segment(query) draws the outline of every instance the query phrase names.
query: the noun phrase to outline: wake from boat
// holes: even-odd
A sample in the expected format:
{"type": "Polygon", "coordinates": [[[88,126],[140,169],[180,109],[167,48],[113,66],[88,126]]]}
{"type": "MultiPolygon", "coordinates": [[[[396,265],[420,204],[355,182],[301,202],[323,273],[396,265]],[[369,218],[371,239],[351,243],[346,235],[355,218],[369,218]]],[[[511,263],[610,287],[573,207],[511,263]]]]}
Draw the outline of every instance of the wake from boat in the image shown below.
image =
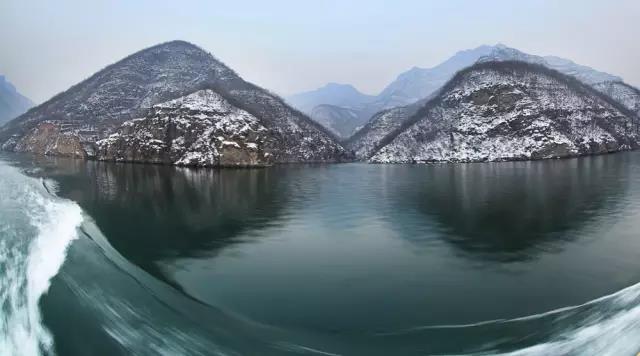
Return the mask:
{"type": "Polygon", "coordinates": [[[610,295],[604,296],[579,305],[560,308],[542,313],[511,319],[498,319],[466,324],[436,325],[421,326],[377,334],[383,337],[398,337],[441,330],[464,331],[475,329],[491,328],[497,330],[508,330],[526,323],[532,323],[533,329],[527,329],[531,334],[552,330],[551,335],[542,342],[508,351],[498,347],[490,347],[477,352],[465,353],[459,355],[505,355],[514,356],[537,355],[636,355],[640,350],[640,290],[640,282],[610,295]]]}
{"type": "Polygon", "coordinates": [[[39,300],[48,290],[52,279],[58,272],[65,260],[68,246],[78,236],[77,229],[82,221],[82,211],[78,205],[70,201],[59,198],[51,194],[44,185],[44,181],[25,176],[18,169],[0,161],[0,272],[0,303],[2,307],[2,313],[0,317],[0,356],[20,355],[33,356],[53,353],[53,341],[51,335],[42,322],[39,306],[39,300]]]}

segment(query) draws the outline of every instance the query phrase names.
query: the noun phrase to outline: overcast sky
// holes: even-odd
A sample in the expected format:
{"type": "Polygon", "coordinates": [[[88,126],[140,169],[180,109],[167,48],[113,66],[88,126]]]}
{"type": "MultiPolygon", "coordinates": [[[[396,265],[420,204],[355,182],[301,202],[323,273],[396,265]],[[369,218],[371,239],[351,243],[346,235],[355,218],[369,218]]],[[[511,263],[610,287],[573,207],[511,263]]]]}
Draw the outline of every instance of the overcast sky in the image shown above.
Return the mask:
{"type": "Polygon", "coordinates": [[[263,1],[193,1],[93,0],[64,1],[0,0],[0,72],[16,85],[21,92],[37,102],[41,102],[129,54],[158,43],[178,39],[190,41],[208,50],[248,80],[284,95],[316,88],[328,82],[351,83],[365,93],[376,94],[400,73],[414,66],[432,67],[460,50],[500,42],[532,54],[561,56],[622,77],[629,83],[640,86],[640,0],[603,1],[575,0],[553,1],[504,0],[376,1],[319,0],[263,1]]]}

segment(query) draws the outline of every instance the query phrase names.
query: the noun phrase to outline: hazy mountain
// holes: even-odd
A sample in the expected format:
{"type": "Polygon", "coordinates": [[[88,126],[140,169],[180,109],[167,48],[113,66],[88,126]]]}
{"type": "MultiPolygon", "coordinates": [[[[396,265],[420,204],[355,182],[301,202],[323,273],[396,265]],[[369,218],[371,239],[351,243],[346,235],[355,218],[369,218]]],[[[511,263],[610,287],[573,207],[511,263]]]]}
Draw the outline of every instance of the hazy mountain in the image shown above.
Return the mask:
{"type": "Polygon", "coordinates": [[[1,125],[22,114],[34,105],[31,100],[20,94],[12,84],[6,80],[5,76],[0,75],[0,125],[1,125]]]}
{"type": "Polygon", "coordinates": [[[293,95],[288,97],[287,101],[300,110],[307,113],[311,113],[314,108],[319,105],[330,105],[354,109],[358,108],[375,98],[371,96],[359,92],[356,88],[351,85],[347,84],[327,83],[324,87],[314,90],[293,95]]]}
{"type": "MultiPolygon", "coordinates": [[[[545,57],[528,54],[501,44],[492,46],[486,45],[471,49],[458,52],[444,62],[432,68],[423,68],[415,67],[401,74],[375,97],[369,97],[365,100],[354,100],[354,89],[349,91],[350,85],[342,85],[343,90],[329,90],[325,87],[311,92],[300,94],[300,98],[313,98],[313,100],[305,101],[299,99],[290,101],[301,110],[311,112],[316,105],[327,104],[346,107],[358,113],[357,118],[381,116],[376,114],[390,108],[412,104],[433,94],[459,71],[474,64],[479,61],[508,61],[515,60],[541,64],[577,78],[588,84],[593,85],[604,82],[622,82],[621,78],[580,65],[566,59],[552,56],[545,57]],[[341,101],[340,96],[343,92],[346,99],[341,101]]],[[[340,117],[341,122],[349,117],[340,117]]],[[[334,122],[329,123],[335,126],[334,122]]]]}
{"type": "Polygon", "coordinates": [[[375,109],[368,108],[368,103],[372,101],[375,97],[364,94],[360,92],[352,86],[347,84],[343,84],[329,83],[323,87],[315,90],[294,95],[287,98],[287,101],[300,110],[307,114],[315,121],[319,123],[341,139],[345,139],[352,135],[355,129],[366,123],[375,109]]]}
{"type": "MultiPolygon", "coordinates": [[[[291,108],[281,99],[265,90],[245,81],[229,68],[199,47],[183,41],[175,41],[158,45],[138,52],[104,69],[11,122],[0,130],[0,142],[4,142],[3,149],[57,155],[64,155],[124,160],[211,165],[234,163],[218,159],[197,161],[182,160],[172,161],[165,158],[173,156],[162,153],[150,155],[130,155],[142,141],[154,142],[162,136],[164,145],[159,150],[172,150],[175,143],[175,120],[194,120],[191,107],[179,107],[166,111],[169,126],[147,127],[151,134],[141,139],[131,137],[115,140],[112,134],[125,136],[143,132],[130,129],[131,119],[140,118],[150,121],[155,113],[164,112],[154,105],[183,97],[185,101],[195,100],[190,94],[201,90],[208,89],[202,100],[217,100],[232,108],[223,112],[231,116],[240,114],[253,116],[265,130],[260,134],[267,136],[253,142],[268,160],[260,163],[314,161],[333,161],[343,158],[344,151],[328,132],[303,114],[291,108]],[[116,146],[110,147],[104,142],[99,148],[95,142],[107,138],[116,146]],[[169,129],[168,133],[160,133],[163,127],[169,129]]],[[[224,125],[225,115],[221,115],[213,108],[206,106],[198,115],[198,119],[208,119],[213,126],[224,125]]],[[[243,132],[230,132],[222,127],[227,136],[237,138],[243,132]]],[[[201,140],[214,139],[202,132],[195,132],[204,135],[201,140]]],[[[237,164],[252,164],[249,160],[237,164]]]]}
{"type": "Polygon", "coordinates": [[[567,157],[612,152],[639,147],[638,120],[635,114],[616,101],[576,79],[542,65],[513,61],[499,62],[482,62],[460,72],[442,88],[438,95],[425,104],[419,111],[381,142],[381,147],[372,157],[372,162],[415,162],[456,161],[461,162],[536,159],[567,157]]]}
{"type": "Polygon", "coordinates": [[[364,116],[360,110],[332,105],[323,104],[314,107],[310,114],[311,117],[317,122],[329,130],[334,134],[341,139],[345,139],[349,137],[362,125],[368,121],[369,117],[365,115],[364,116]]]}
{"type": "Polygon", "coordinates": [[[392,82],[377,96],[376,101],[381,103],[383,107],[390,107],[410,104],[428,96],[444,85],[455,73],[464,68],[472,65],[481,58],[489,55],[495,50],[497,46],[488,46],[484,45],[474,49],[465,50],[458,52],[447,60],[436,66],[431,68],[423,68],[415,67],[401,74],[392,82]]]}

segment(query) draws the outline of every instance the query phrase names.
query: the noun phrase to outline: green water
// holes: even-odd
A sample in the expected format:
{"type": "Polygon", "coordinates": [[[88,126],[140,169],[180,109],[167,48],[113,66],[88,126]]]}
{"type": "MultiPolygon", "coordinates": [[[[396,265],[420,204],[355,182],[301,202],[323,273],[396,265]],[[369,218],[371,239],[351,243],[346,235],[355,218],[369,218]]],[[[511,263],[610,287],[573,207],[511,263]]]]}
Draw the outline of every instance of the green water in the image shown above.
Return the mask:
{"type": "Polygon", "coordinates": [[[356,164],[278,166],[264,169],[207,170],[22,157],[4,157],[29,175],[50,179],[59,196],[78,203],[86,218],[59,274],[52,279],[50,292],[41,298],[43,321],[53,336],[55,352],[61,355],[106,354],[157,354],[156,350],[170,350],[168,354],[274,354],[403,355],[521,352],[525,354],[631,354],[640,350],[639,290],[640,272],[640,153],[628,153],[577,159],[535,162],[425,165],[378,165],[356,164]]]}

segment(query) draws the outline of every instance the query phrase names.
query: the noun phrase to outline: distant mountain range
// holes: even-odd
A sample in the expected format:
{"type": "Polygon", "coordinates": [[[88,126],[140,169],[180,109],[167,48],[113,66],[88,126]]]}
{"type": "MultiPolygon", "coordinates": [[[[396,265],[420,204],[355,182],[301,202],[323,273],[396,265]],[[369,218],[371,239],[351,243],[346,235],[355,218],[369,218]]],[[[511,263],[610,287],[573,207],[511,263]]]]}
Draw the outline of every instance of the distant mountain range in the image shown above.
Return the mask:
{"type": "Polygon", "coordinates": [[[2,75],[0,75],[0,125],[1,125],[18,116],[24,113],[34,105],[32,101],[19,93],[13,85],[2,75]]]}
{"type": "Polygon", "coordinates": [[[245,81],[228,67],[197,46],[183,41],[172,41],[143,50],[107,67],[0,128],[0,143],[4,150],[121,161],[146,162],[200,166],[251,166],[287,162],[332,162],[345,159],[347,155],[341,145],[337,144],[332,134],[303,114],[290,107],[281,99],[265,90],[245,81]]]}
{"type": "Polygon", "coordinates": [[[329,83],[323,87],[312,91],[305,92],[288,97],[287,101],[295,107],[305,113],[309,115],[317,122],[321,124],[341,139],[345,139],[349,137],[360,127],[365,124],[374,113],[378,110],[376,106],[370,105],[377,97],[364,94],[351,85],[345,84],[329,83]]]}
{"type": "Polygon", "coordinates": [[[288,99],[313,116],[313,120],[270,92],[245,81],[227,66],[199,47],[184,41],[172,41],[139,51],[109,66],[0,127],[0,148],[10,151],[126,162],[138,162],[209,167],[234,166],[257,166],[294,162],[336,162],[357,159],[381,163],[432,162],[443,161],[466,162],[555,158],[604,153],[639,148],[640,90],[626,84],[618,77],[559,58],[534,56],[502,45],[486,46],[460,52],[432,69],[414,68],[402,74],[377,96],[364,95],[350,85],[332,84],[288,99]]]}
{"type": "MultiPolygon", "coordinates": [[[[314,105],[332,104],[350,109],[357,114],[358,119],[354,127],[361,127],[373,116],[382,111],[390,108],[412,104],[429,96],[439,89],[459,71],[474,64],[479,61],[494,61],[517,60],[545,65],[550,68],[575,77],[588,84],[592,85],[611,82],[622,83],[622,78],[577,64],[569,60],[551,56],[544,57],[527,54],[504,45],[499,44],[494,46],[483,46],[473,49],[461,51],[442,63],[432,68],[421,68],[415,67],[406,72],[402,73],[379,94],[373,98],[369,97],[366,102],[348,102],[343,105],[323,102],[323,98],[333,95],[333,87],[326,86],[315,91],[309,92],[315,95],[305,95],[304,106],[300,106],[299,94],[288,98],[292,105],[309,114],[314,118],[313,111],[314,105]]],[[[340,137],[349,137],[356,132],[339,132],[340,137]]],[[[345,121],[349,118],[335,116],[337,120],[345,121]]],[[[627,91],[622,88],[615,88],[611,91],[627,91]]],[[[635,96],[631,93],[624,93],[620,95],[635,96]]]]}

